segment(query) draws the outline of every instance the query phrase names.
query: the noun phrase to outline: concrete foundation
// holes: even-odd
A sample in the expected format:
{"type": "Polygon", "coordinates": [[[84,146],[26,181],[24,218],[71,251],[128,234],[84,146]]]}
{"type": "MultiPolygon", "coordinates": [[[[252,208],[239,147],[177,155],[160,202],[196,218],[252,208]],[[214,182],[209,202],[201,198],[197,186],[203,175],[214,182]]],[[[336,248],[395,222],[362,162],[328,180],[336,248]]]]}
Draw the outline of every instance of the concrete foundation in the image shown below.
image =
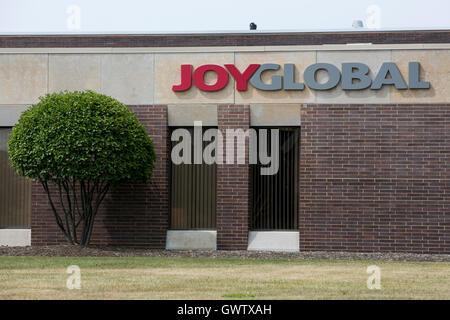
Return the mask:
{"type": "Polygon", "coordinates": [[[0,246],[18,247],[29,246],[31,245],[31,229],[0,229],[0,246]]]}
{"type": "Polygon", "coordinates": [[[167,250],[216,250],[217,236],[217,232],[213,230],[167,230],[166,247],[167,250]]]}
{"type": "Polygon", "coordinates": [[[299,232],[291,231],[253,231],[249,233],[248,250],[267,251],[283,251],[292,252],[299,251],[299,232]]]}

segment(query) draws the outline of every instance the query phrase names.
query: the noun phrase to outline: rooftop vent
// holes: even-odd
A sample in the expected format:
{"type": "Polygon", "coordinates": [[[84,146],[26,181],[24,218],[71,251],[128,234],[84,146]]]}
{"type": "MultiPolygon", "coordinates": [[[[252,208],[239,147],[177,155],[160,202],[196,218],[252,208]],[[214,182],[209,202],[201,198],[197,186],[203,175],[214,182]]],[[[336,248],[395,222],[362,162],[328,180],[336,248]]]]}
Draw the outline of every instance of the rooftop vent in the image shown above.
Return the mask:
{"type": "Polygon", "coordinates": [[[358,29],[360,28],[364,28],[364,25],[362,20],[354,20],[352,24],[352,27],[358,29]]]}

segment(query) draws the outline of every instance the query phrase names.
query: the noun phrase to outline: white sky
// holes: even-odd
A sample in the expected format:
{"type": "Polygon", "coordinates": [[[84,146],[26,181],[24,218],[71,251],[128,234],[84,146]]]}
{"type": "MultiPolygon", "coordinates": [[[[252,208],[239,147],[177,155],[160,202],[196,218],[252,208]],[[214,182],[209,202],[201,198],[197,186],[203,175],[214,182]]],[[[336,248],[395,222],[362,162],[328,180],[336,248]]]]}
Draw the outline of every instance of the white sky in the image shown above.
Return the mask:
{"type": "Polygon", "coordinates": [[[255,21],[260,31],[281,30],[350,30],[354,20],[363,20],[365,24],[378,21],[381,29],[422,29],[427,28],[450,29],[450,0],[221,0],[57,0],[0,0],[0,33],[75,33],[86,32],[90,33],[113,32],[170,32],[179,31],[183,32],[196,31],[246,31],[250,22],[255,21]],[[367,9],[371,5],[376,5],[379,10],[379,20],[373,12],[368,14],[367,9]],[[80,8],[79,21],[75,11],[67,10],[73,4],[80,8]]]}

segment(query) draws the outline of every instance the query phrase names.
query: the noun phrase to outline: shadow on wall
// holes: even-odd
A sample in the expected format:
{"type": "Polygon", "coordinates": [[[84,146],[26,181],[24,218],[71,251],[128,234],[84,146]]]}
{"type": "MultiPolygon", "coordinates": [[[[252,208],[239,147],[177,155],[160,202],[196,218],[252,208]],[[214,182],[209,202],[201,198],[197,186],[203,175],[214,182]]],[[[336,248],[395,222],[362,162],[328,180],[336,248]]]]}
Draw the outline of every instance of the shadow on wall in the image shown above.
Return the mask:
{"type": "MultiPolygon", "coordinates": [[[[105,246],[137,247],[154,248],[164,248],[168,221],[167,206],[162,206],[166,200],[162,201],[159,199],[168,199],[163,194],[164,190],[153,183],[147,184],[127,184],[111,191],[105,198],[101,205],[95,220],[93,232],[90,245],[105,246]]],[[[37,245],[49,245],[68,244],[57,225],[47,197],[40,183],[33,183],[32,244],[37,245]]],[[[57,188],[51,183],[50,188],[53,200],[59,214],[63,217],[62,210],[57,188]]],[[[77,233],[81,232],[80,226],[77,233]]]]}
{"type": "Polygon", "coordinates": [[[164,205],[160,200],[163,196],[164,190],[154,182],[150,182],[149,184],[135,183],[126,184],[110,192],[105,199],[97,216],[96,223],[93,234],[91,244],[96,245],[103,245],[131,247],[164,248],[165,244],[166,231],[168,227],[168,213],[164,214],[168,207],[168,204],[164,205]]]}

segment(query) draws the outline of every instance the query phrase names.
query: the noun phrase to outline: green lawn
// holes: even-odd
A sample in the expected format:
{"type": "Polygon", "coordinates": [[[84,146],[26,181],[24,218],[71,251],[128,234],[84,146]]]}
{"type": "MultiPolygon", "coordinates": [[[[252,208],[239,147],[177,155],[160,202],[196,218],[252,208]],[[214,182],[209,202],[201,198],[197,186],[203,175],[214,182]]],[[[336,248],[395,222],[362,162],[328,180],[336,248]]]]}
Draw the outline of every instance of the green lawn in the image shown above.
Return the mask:
{"type": "Polygon", "coordinates": [[[450,299],[450,263],[416,262],[402,262],[299,260],[248,260],[226,259],[184,258],[109,258],[19,257],[0,257],[0,299],[450,299]],[[366,284],[367,277],[366,270],[368,265],[376,265],[381,268],[381,290],[368,290],[366,284]],[[69,276],[66,272],[66,268],[71,265],[78,265],[81,270],[81,290],[70,290],[66,288],[66,281],[69,276]]]}

